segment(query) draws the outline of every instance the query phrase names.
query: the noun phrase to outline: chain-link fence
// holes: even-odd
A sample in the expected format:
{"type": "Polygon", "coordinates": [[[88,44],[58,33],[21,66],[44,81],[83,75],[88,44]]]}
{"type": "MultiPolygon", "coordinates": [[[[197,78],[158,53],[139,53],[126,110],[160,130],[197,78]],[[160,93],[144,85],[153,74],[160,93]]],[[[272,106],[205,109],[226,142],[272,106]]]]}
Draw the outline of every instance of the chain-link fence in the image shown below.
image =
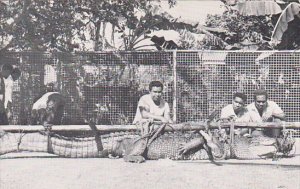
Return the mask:
{"type": "Polygon", "coordinates": [[[80,52],[72,54],[60,53],[13,52],[1,56],[0,60],[2,64],[8,62],[20,68],[22,72],[21,78],[14,83],[13,104],[13,120],[11,124],[29,124],[31,107],[35,99],[45,92],[45,85],[50,83],[67,98],[67,103],[62,124],[85,124],[88,119],[96,119],[98,124],[130,124],[134,117],[138,101],[142,95],[147,93],[149,83],[153,80],[161,80],[165,86],[164,97],[170,104],[172,108],[172,115],[177,122],[194,121],[204,120],[214,110],[219,110],[231,102],[233,93],[237,91],[245,92],[248,96],[248,104],[253,101],[252,93],[255,89],[264,88],[269,92],[270,99],[278,103],[287,114],[287,121],[300,122],[300,52],[277,52],[273,51],[263,52],[211,51],[149,51],[145,52],[80,52]]]}

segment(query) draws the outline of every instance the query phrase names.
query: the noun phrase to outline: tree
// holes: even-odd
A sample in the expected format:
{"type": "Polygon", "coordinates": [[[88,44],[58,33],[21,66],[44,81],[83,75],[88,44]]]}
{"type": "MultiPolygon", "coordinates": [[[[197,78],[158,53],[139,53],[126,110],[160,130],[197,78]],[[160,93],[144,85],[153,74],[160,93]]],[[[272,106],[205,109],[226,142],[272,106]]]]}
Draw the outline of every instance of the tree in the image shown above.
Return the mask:
{"type": "MultiPolygon", "coordinates": [[[[49,0],[45,1],[41,0],[12,0],[0,4],[1,42],[1,49],[4,50],[12,49],[17,50],[28,50],[49,51],[56,50],[66,52],[71,52],[76,48],[85,50],[88,43],[93,42],[93,50],[103,50],[107,48],[115,48],[113,40],[116,31],[123,32],[126,28],[130,30],[129,33],[123,35],[124,41],[124,50],[135,49],[132,47],[138,43],[136,36],[141,36],[141,28],[146,26],[145,20],[151,20],[150,16],[156,16],[151,14],[152,0],[73,0],[59,1],[49,0]],[[107,29],[107,25],[111,25],[111,32],[112,40],[108,41],[106,37],[107,29]],[[140,17],[136,15],[137,11],[143,12],[144,16],[140,17]]],[[[177,1],[171,0],[169,2],[170,6],[174,6],[177,1]]]]}
{"type": "Polygon", "coordinates": [[[270,39],[271,33],[273,29],[273,26],[269,17],[261,16],[241,16],[237,10],[228,9],[221,15],[208,15],[206,25],[211,27],[215,27],[219,26],[229,32],[227,32],[220,35],[216,34],[214,35],[219,38],[220,43],[212,43],[212,36],[207,36],[203,42],[204,49],[211,49],[211,48],[220,50],[233,48],[234,49],[258,49],[266,44],[266,41],[270,39]]]}
{"type": "Polygon", "coordinates": [[[276,1],[268,0],[252,1],[248,0],[244,1],[236,0],[221,0],[226,5],[227,9],[221,17],[217,15],[210,15],[207,21],[207,25],[219,25],[230,32],[233,32],[234,35],[217,36],[230,45],[232,45],[242,49],[250,45],[254,47],[254,49],[268,49],[291,50],[299,48],[300,43],[299,30],[299,16],[300,4],[295,0],[290,0],[276,1]],[[279,28],[284,25],[286,29],[279,28]],[[281,19],[284,15],[287,19],[281,19]],[[276,45],[274,42],[276,36],[276,45]],[[286,9],[290,9],[287,12],[286,9]],[[298,9],[298,14],[296,13],[298,9]],[[276,34],[274,38],[274,33],[276,34]]]}
{"type": "Polygon", "coordinates": [[[5,49],[24,50],[46,51],[48,50],[71,51],[76,47],[72,40],[77,32],[81,30],[83,23],[76,16],[75,7],[71,1],[59,1],[27,0],[12,0],[7,4],[2,4],[1,9],[2,7],[1,15],[2,37],[3,41],[9,41],[6,45],[1,48],[5,49]]]}

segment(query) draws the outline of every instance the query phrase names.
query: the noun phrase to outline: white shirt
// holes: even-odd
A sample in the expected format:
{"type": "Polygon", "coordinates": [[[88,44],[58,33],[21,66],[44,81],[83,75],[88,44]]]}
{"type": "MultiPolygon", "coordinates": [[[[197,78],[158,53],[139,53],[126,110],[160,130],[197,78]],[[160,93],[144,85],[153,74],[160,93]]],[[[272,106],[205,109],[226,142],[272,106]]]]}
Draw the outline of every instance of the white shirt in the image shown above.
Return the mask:
{"type": "Polygon", "coordinates": [[[6,78],[2,78],[4,79],[5,89],[4,105],[6,109],[7,108],[8,102],[12,102],[12,98],[13,88],[14,82],[12,76],[10,75],[9,77],[5,79],[6,78]]]}
{"type": "Polygon", "coordinates": [[[228,105],[223,108],[222,107],[221,114],[220,118],[223,119],[229,118],[232,117],[233,119],[233,121],[238,122],[250,122],[251,120],[250,116],[247,110],[247,109],[242,110],[239,114],[240,115],[236,115],[236,113],[234,111],[233,104],[230,104],[228,105]]]}
{"type": "Polygon", "coordinates": [[[271,115],[284,115],[284,112],[282,110],[275,102],[271,101],[267,101],[267,103],[266,107],[263,111],[262,115],[261,117],[255,105],[255,102],[252,103],[247,106],[247,108],[249,112],[251,118],[253,122],[263,122],[263,118],[269,118],[273,116],[271,115]]]}
{"type": "Polygon", "coordinates": [[[137,111],[136,109],[136,114],[134,119],[133,124],[135,124],[141,120],[143,119],[141,114],[140,107],[143,107],[149,109],[150,113],[155,115],[158,116],[163,116],[170,113],[170,109],[168,103],[162,99],[159,106],[156,105],[152,99],[150,94],[145,94],[147,95],[142,96],[139,101],[138,104],[137,111]]]}
{"type": "Polygon", "coordinates": [[[57,92],[50,92],[46,93],[33,104],[32,109],[33,110],[38,110],[43,108],[46,109],[49,96],[53,94],[60,94],[57,92]]]}

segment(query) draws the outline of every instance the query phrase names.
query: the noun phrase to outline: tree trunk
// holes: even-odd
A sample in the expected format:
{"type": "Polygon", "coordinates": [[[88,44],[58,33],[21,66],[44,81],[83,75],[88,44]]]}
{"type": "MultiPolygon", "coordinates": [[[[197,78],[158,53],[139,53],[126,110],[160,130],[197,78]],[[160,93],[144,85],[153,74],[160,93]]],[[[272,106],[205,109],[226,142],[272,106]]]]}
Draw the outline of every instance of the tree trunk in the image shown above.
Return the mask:
{"type": "Polygon", "coordinates": [[[105,32],[106,30],[106,22],[102,22],[102,27],[103,25],[102,29],[103,27],[102,32],[102,49],[100,50],[105,50],[106,48],[105,32]]]}
{"type": "Polygon", "coordinates": [[[99,21],[98,20],[95,24],[96,28],[95,35],[94,47],[94,51],[99,51],[99,44],[100,46],[99,42],[100,36],[101,22],[99,21]]]}
{"type": "Polygon", "coordinates": [[[112,25],[112,29],[111,38],[111,43],[115,48],[115,41],[114,37],[115,33],[115,25],[112,25]]]}

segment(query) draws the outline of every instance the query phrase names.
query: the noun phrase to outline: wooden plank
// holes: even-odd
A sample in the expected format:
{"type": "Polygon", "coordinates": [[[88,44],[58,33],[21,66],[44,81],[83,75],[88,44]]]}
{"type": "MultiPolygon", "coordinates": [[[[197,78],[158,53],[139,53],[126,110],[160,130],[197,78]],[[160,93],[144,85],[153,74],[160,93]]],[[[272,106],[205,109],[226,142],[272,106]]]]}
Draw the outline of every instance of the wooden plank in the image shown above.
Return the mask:
{"type": "MultiPolygon", "coordinates": [[[[296,129],[300,129],[300,122],[294,122],[276,123],[270,122],[262,123],[251,122],[247,123],[234,123],[234,127],[241,128],[279,128],[296,129]]],[[[174,131],[172,130],[180,131],[203,130],[206,124],[205,122],[187,122],[185,123],[171,124],[164,129],[167,131],[174,131]]],[[[40,125],[34,125],[36,126],[28,125],[0,125],[0,131],[15,132],[31,132],[44,131],[44,127],[40,125]]],[[[139,128],[135,125],[97,125],[97,129],[101,132],[108,132],[135,131],[139,128]]],[[[75,131],[92,131],[88,125],[52,125],[52,131],[66,131],[70,132],[75,131]]],[[[220,124],[222,128],[230,128],[231,123],[218,123],[212,122],[210,128],[213,129],[217,129],[219,124],[220,124]]]]}

